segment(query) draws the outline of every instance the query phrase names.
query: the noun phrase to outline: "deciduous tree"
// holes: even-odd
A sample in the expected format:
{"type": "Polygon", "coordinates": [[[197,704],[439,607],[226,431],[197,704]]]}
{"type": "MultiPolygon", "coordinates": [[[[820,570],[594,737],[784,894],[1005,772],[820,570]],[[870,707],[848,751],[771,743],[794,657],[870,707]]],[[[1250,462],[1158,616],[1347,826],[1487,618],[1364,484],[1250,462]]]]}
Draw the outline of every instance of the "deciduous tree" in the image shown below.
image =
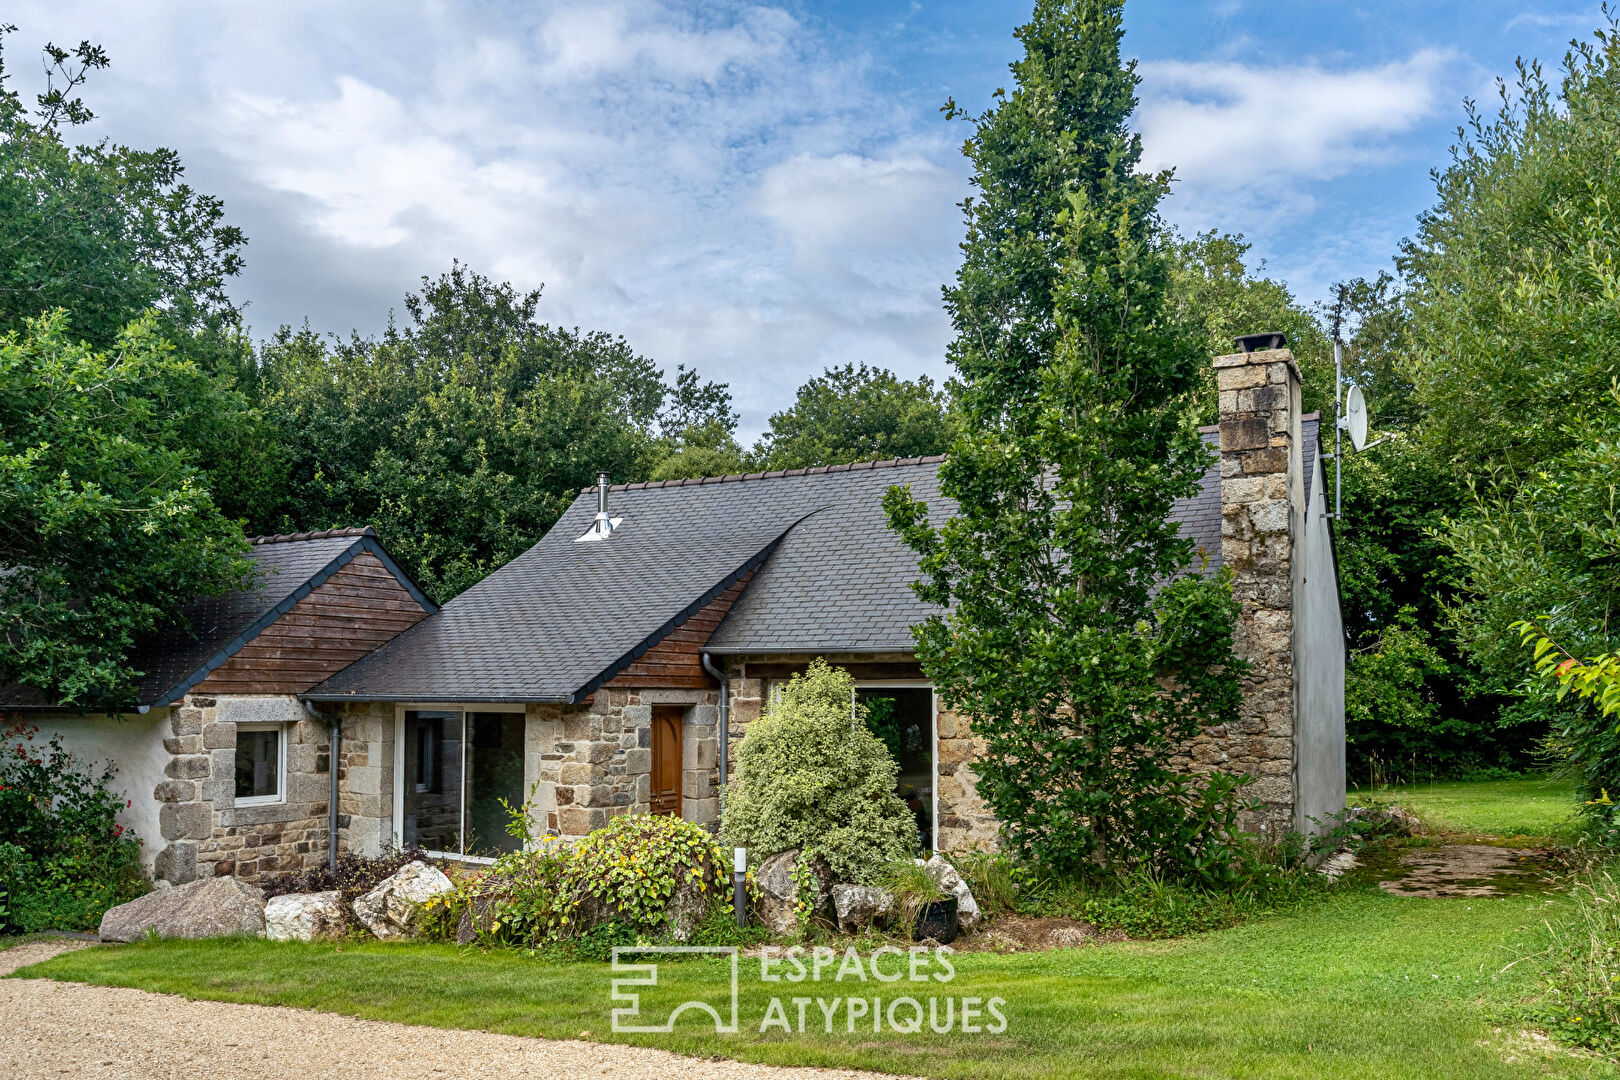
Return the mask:
{"type": "Polygon", "coordinates": [[[798,389],[794,405],[770,417],[770,428],[753,452],[761,469],[799,468],[889,458],[924,456],[943,452],[954,434],[955,422],[945,394],[924,375],[915,381],[899,379],[890,371],[861,364],[830,368],[798,389]]]}
{"type": "Polygon", "coordinates": [[[161,339],[154,315],[127,326],[110,349],[100,351],[76,340],[64,314],[57,312],[0,335],[0,568],[0,682],[36,686],[50,700],[86,708],[116,708],[130,704],[141,673],[127,663],[133,646],[195,598],[241,586],[248,568],[242,532],[215,506],[195,451],[197,428],[228,431],[247,405],[161,339]]]}
{"type": "MultiPolygon", "coordinates": [[[[287,499],[253,523],[260,530],[322,528],[348,524],[375,524],[394,553],[433,597],[447,600],[535,543],[600,470],[619,482],[645,479],[668,450],[658,422],[668,391],[656,366],[613,335],[549,326],[538,319],[539,290],[523,293],[457,265],[406,299],[407,322],[374,339],[331,340],[285,327],[263,350],[258,388],[262,408],[278,425],[290,464],[287,499]]],[[[700,425],[715,414],[715,401],[690,379],[692,403],[684,422],[700,425]]]]}

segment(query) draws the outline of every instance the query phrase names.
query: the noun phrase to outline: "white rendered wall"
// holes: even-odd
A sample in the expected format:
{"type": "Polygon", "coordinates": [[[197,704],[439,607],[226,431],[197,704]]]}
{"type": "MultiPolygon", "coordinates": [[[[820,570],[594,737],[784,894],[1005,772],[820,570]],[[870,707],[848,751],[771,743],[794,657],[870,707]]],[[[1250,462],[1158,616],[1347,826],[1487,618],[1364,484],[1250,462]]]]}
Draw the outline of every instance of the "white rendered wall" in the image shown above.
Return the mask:
{"type": "Polygon", "coordinates": [[[1303,832],[1319,832],[1331,827],[1330,818],[1346,806],[1345,677],[1346,648],[1339,597],[1339,584],[1330,535],[1325,471],[1320,453],[1315,460],[1311,500],[1306,509],[1303,541],[1296,546],[1297,563],[1304,573],[1296,586],[1296,785],[1295,828],[1303,832]]]}
{"type": "Polygon", "coordinates": [[[166,779],[165,770],[170,758],[163,739],[169,735],[169,709],[159,708],[144,714],[70,716],[48,713],[23,714],[26,721],[40,728],[34,744],[42,749],[53,734],[61,734],[63,747],[84,763],[94,763],[93,773],[99,774],[104,763],[110,760],[118,769],[110,789],[120,793],[131,805],[118,813],[117,822],[132,830],[143,843],[141,860],[150,874],[153,860],[164,845],[160,835],[159,812],[161,804],[154,798],[154,788],[166,779]]]}

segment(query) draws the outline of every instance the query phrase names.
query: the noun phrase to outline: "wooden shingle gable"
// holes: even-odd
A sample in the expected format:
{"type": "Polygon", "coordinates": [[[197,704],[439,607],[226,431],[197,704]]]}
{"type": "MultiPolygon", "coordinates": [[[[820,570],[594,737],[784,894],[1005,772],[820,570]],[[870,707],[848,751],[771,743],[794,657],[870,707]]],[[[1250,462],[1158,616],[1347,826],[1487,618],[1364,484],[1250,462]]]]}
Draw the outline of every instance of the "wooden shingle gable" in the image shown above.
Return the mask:
{"type": "Polygon", "coordinates": [[[372,551],[362,551],[283,613],[193,687],[194,691],[221,694],[296,694],[309,689],[419,622],[428,612],[372,551]]]}
{"type": "Polygon", "coordinates": [[[702,666],[702,650],[751,580],[755,571],[751,569],[678,627],[664,636],[604,685],[613,688],[645,687],[706,688],[714,682],[702,666]]]}
{"type": "Polygon", "coordinates": [[[374,532],[368,528],[253,538],[255,558],[269,546],[283,550],[319,542],[315,563],[300,554],[292,562],[305,566],[291,580],[277,567],[281,598],[156,700],[173,704],[192,691],[219,694],[297,694],[309,689],[415,625],[438,609],[383,549],[374,532]]]}

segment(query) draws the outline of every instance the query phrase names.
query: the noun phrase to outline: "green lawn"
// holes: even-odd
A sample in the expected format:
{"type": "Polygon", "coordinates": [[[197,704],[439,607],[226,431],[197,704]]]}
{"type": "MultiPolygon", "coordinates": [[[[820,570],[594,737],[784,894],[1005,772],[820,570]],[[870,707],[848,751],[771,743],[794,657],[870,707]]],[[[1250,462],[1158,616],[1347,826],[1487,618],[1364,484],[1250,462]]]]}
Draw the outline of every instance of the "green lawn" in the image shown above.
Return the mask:
{"type": "MultiPolygon", "coordinates": [[[[1484,836],[1542,838],[1554,836],[1569,826],[1577,808],[1574,781],[1536,776],[1506,780],[1451,782],[1381,787],[1372,794],[1379,804],[1400,803],[1440,830],[1484,836]]],[[[1353,803],[1359,792],[1350,795],[1353,803]]]]}
{"type": "MultiPolygon", "coordinates": [[[[528,1035],[640,1042],[692,1054],[785,1064],[860,1067],[944,1077],[1224,1077],[1465,1078],[1616,1075],[1604,1064],[1530,1049],[1510,1025],[1493,1032],[1493,1019],[1529,990],[1529,965],[1500,970],[1525,950],[1545,898],[1429,901],[1393,897],[1359,885],[1344,885],[1334,898],[1297,914],[1185,939],[1010,956],[957,954],[955,980],[930,986],[832,981],[829,968],[820,984],[760,983],[757,960],[742,962],[741,1034],[725,1037],[683,1022],[671,1036],[612,1036],[607,965],[547,963],[509,952],[477,954],[437,945],[298,945],[249,940],[147,944],[76,951],[22,973],[177,993],[200,998],[299,1006],[364,1017],[528,1035]],[[1004,997],[1004,1033],[873,1034],[867,1016],[851,1034],[842,1010],[831,1035],[811,1003],[805,1033],[759,1032],[771,996],[780,996],[792,1026],[798,1027],[792,997],[1004,997]]],[[[665,966],[659,987],[644,994],[648,1015],[687,997],[711,997],[727,970],[711,960],[665,966]]]]}

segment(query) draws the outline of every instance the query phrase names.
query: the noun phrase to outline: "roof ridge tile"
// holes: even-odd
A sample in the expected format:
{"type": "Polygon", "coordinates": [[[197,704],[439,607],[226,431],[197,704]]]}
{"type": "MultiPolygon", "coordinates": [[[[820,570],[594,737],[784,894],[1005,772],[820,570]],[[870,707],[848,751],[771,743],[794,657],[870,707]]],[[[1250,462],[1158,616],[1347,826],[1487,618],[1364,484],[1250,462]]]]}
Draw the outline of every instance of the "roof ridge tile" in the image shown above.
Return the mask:
{"type": "Polygon", "coordinates": [[[320,539],[370,536],[375,538],[378,532],[370,525],[361,527],[351,527],[283,534],[276,534],[248,537],[249,545],[260,546],[269,544],[297,542],[320,539]]]}
{"type": "MultiPolygon", "coordinates": [[[[870,470],[884,468],[935,464],[944,461],[947,455],[939,454],[902,458],[871,459],[857,462],[742,473],[613,484],[608,485],[608,492],[657,489],[716,484],[842,472],[870,470]]],[[[594,493],[597,489],[596,484],[579,488],[580,495],[594,493]]]]}

